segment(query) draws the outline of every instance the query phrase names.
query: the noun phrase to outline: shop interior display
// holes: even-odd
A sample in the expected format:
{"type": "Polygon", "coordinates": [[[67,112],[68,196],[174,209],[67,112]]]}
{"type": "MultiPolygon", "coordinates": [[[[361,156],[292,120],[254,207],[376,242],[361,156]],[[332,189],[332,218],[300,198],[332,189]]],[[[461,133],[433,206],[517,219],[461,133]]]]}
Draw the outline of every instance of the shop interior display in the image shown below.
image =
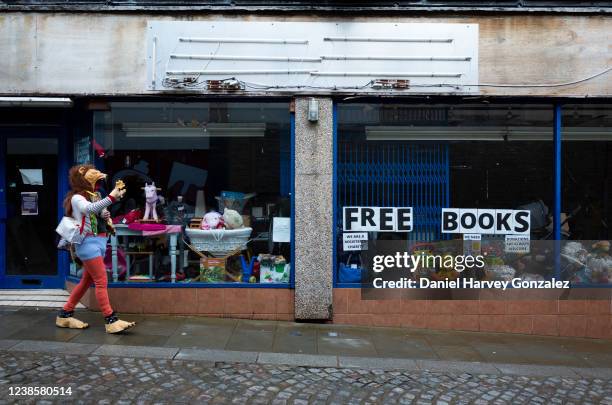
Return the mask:
{"type": "Polygon", "coordinates": [[[484,271],[456,273],[444,268],[430,269],[415,277],[447,278],[468,277],[497,280],[505,280],[518,277],[528,281],[555,277],[581,284],[612,284],[612,263],[605,244],[611,239],[612,209],[609,184],[612,173],[612,138],[599,135],[612,127],[608,105],[586,105],[564,106],[561,156],[561,201],[556,201],[554,163],[557,158],[552,140],[553,126],[553,110],[549,105],[488,103],[378,103],[349,102],[338,106],[338,166],[336,242],[337,256],[336,270],[339,281],[349,283],[358,278],[362,264],[356,251],[343,251],[342,207],[412,207],[414,212],[414,228],[410,233],[368,232],[368,239],[373,241],[392,240],[405,241],[405,248],[414,253],[450,254],[443,248],[450,237],[463,238],[463,233],[452,236],[441,232],[441,210],[447,208],[474,209],[526,210],[530,212],[529,253],[505,252],[503,235],[481,233],[480,249],[488,254],[484,271]],[[560,247],[568,250],[555,258],[552,206],[560,202],[560,247]]]}
{"type": "Polygon", "coordinates": [[[290,243],[273,242],[272,222],[276,216],[290,217],[289,178],[289,139],[290,125],[287,105],[282,103],[158,103],[134,104],[118,103],[112,107],[113,114],[95,113],[95,161],[115,178],[122,178],[129,191],[125,198],[111,210],[113,222],[120,227],[116,255],[105,259],[110,275],[115,260],[117,280],[121,282],[170,282],[173,267],[176,282],[271,282],[288,283],[290,266],[286,258],[290,257],[290,243]],[[175,232],[177,226],[181,228],[175,256],[171,256],[170,232],[175,232]],[[268,272],[264,280],[259,278],[260,261],[271,263],[275,274],[268,272]],[[194,130],[202,131],[201,136],[194,136],[194,130]],[[155,131],[161,125],[165,131],[155,131]]]}

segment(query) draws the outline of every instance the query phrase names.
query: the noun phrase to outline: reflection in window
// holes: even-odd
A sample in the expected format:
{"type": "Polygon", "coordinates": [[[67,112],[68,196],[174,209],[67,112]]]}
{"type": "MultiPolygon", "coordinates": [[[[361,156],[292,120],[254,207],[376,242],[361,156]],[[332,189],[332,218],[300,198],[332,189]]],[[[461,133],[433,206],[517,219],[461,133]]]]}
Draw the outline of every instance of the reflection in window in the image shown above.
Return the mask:
{"type": "Polygon", "coordinates": [[[562,156],[562,184],[563,190],[562,209],[563,233],[571,240],[565,243],[562,250],[562,270],[566,277],[577,283],[596,284],[612,283],[612,258],[610,254],[610,240],[612,240],[612,201],[610,196],[612,180],[612,105],[600,104],[590,105],[567,105],[563,107],[562,156]]]}

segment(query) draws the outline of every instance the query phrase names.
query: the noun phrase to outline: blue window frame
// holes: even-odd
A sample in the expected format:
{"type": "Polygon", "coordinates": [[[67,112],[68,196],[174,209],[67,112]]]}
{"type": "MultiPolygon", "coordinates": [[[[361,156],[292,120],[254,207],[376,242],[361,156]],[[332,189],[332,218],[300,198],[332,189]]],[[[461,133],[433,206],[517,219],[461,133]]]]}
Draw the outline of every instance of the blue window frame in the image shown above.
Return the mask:
{"type": "MultiPolygon", "coordinates": [[[[474,131],[479,126],[491,126],[488,137],[494,137],[500,126],[517,128],[499,134],[508,145],[523,145],[544,157],[544,162],[532,162],[533,167],[545,172],[545,177],[532,177],[536,188],[542,189],[546,196],[546,205],[550,207],[551,224],[546,237],[552,239],[554,267],[550,275],[567,277],[567,265],[563,263],[562,249],[567,244],[564,232],[568,221],[575,230],[579,226],[565,219],[577,209],[577,204],[567,204],[569,183],[575,180],[569,172],[571,165],[586,166],[581,160],[596,159],[592,166],[601,166],[601,171],[588,177],[589,188],[599,190],[597,198],[602,204],[602,220],[597,233],[591,233],[594,239],[605,242],[612,239],[608,225],[612,219],[608,184],[612,170],[612,110],[609,105],[587,104],[563,105],[559,104],[515,104],[495,107],[494,103],[482,104],[467,115],[461,111],[465,103],[433,103],[426,106],[407,103],[334,103],[334,263],[333,276],[335,287],[360,287],[359,283],[343,283],[339,276],[339,265],[346,255],[341,256],[341,208],[345,205],[382,206],[396,206],[407,205],[415,207],[415,227],[420,222],[435,226],[435,217],[439,215],[439,206],[434,205],[446,191],[446,207],[455,206],[451,184],[458,176],[451,174],[441,180],[442,187],[436,187],[436,164],[446,165],[451,171],[457,169],[457,147],[452,148],[448,159],[436,161],[435,154],[423,160],[426,171],[419,170],[419,160],[412,158],[402,160],[397,157],[407,145],[392,139],[397,126],[404,125],[412,128],[402,129],[413,147],[418,148],[420,144],[434,144],[443,149],[454,139],[444,135],[444,126],[453,136],[476,140],[458,128],[462,125],[474,131]],[[425,191],[415,200],[411,197],[398,198],[394,190],[398,183],[405,182],[403,175],[406,171],[418,177],[417,181],[425,184],[425,191]],[[394,144],[387,155],[368,155],[377,148],[374,139],[382,144],[382,150],[387,150],[385,144],[394,144]],[[359,138],[346,139],[351,132],[365,134],[364,149],[359,149],[359,138]],[[414,127],[429,128],[422,135],[414,127]],[[408,106],[403,112],[400,106],[408,106]]],[[[603,278],[598,282],[573,280],[576,287],[612,287],[612,266],[609,281],[603,278]]],[[[434,235],[428,239],[444,239],[442,235],[434,235]]],[[[421,234],[417,238],[427,240],[429,236],[421,234]]],[[[491,153],[489,148],[480,153],[491,153]]],[[[506,148],[505,153],[515,153],[506,148]]],[[[490,191],[487,186],[487,198],[490,191]]]]}
{"type": "MultiPolygon", "coordinates": [[[[294,251],[293,247],[294,223],[293,201],[294,195],[294,114],[289,112],[289,101],[264,100],[256,103],[231,100],[216,100],[212,102],[185,103],[181,102],[148,103],[122,102],[110,103],[110,110],[94,113],[94,139],[88,140],[93,146],[89,151],[93,156],[96,166],[112,175],[120,171],[125,175],[124,165],[135,167],[142,160],[148,160],[148,175],[171,196],[164,196],[170,201],[176,200],[176,195],[172,194],[171,173],[174,167],[163,168],[163,162],[177,160],[194,168],[207,170],[205,193],[207,207],[216,206],[215,196],[222,190],[252,192],[258,193],[242,214],[251,213],[251,207],[260,205],[264,215],[270,210],[266,219],[268,234],[271,238],[272,216],[290,216],[291,243],[259,243],[256,254],[265,252],[266,246],[271,247],[270,253],[281,254],[290,262],[289,282],[259,283],[231,282],[145,282],[123,281],[109,283],[110,287],[185,288],[195,287],[218,288],[294,288],[294,251]],[[148,133],[161,126],[166,133],[171,126],[175,132],[170,143],[165,134],[148,133]],[[129,133],[129,128],[137,128],[139,133],[129,133]],[[203,138],[196,136],[200,130],[205,131],[203,138]],[[188,140],[182,132],[190,132],[188,140]],[[253,162],[258,162],[259,167],[253,166],[253,162]]],[[[193,204],[185,193],[185,204],[193,204]]],[[[247,262],[243,269],[249,268],[252,263],[247,262]]],[[[71,276],[70,281],[78,281],[77,277],[71,276]]]]}

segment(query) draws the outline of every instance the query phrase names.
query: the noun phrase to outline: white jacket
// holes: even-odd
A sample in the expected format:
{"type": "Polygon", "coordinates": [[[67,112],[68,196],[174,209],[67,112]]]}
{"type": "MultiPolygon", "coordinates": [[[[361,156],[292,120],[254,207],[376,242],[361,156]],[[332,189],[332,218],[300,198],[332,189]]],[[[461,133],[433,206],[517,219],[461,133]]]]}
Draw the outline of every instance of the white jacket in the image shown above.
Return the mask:
{"type": "Polygon", "coordinates": [[[84,224],[82,232],[85,234],[92,233],[90,217],[89,214],[94,213],[98,215],[114,202],[112,198],[108,196],[96,202],[90,202],[83,196],[79,194],[75,194],[71,199],[72,213],[72,217],[76,220],[79,225],[83,223],[84,224]],[[83,217],[86,220],[83,222],[83,217]]]}

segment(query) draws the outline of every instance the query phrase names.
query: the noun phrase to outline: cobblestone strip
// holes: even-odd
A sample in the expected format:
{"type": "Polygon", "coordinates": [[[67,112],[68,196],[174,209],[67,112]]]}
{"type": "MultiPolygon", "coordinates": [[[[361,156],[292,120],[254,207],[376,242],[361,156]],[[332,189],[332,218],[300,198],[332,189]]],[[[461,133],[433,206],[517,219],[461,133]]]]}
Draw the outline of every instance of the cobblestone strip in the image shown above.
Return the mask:
{"type": "Polygon", "coordinates": [[[0,403],[102,403],[137,403],[300,404],[390,403],[411,404],[505,404],[564,403],[574,404],[593,403],[612,404],[612,380],[593,378],[547,377],[423,371],[417,370],[391,371],[330,367],[303,367],[261,364],[229,363],[84,355],[0,351],[0,403]],[[8,397],[9,388],[23,385],[72,387],[71,397],[40,398],[8,397]]]}

